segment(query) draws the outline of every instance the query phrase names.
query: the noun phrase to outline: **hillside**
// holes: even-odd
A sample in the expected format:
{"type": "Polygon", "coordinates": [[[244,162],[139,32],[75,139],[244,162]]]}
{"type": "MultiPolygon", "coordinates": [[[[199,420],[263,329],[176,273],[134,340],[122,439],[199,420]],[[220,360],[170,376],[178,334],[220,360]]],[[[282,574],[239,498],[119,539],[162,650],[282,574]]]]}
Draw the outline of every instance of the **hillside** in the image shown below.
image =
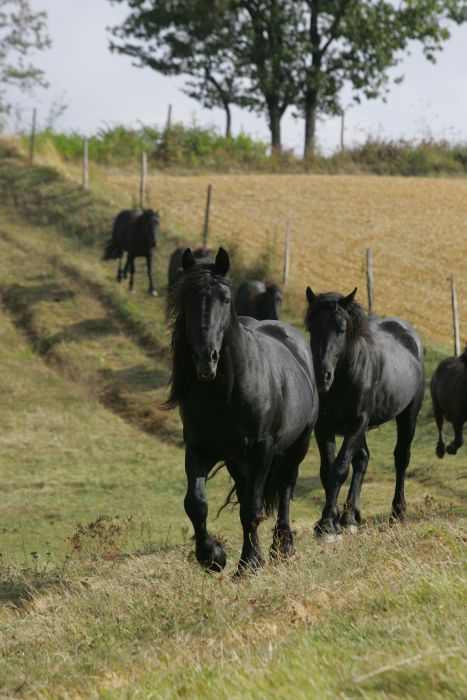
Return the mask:
{"type": "MultiPolygon", "coordinates": [[[[329,698],[462,698],[465,689],[463,621],[465,532],[463,473],[466,451],[440,462],[435,456],[436,433],[428,400],[423,407],[407,480],[408,524],[390,528],[388,519],[394,481],[393,458],[394,428],[391,424],[369,434],[371,461],[361,497],[365,524],[359,534],[327,546],[313,539],[313,525],[323,505],[315,444],[302,467],[292,511],[298,553],[289,564],[267,565],[263,572],[235,583],[232,577],[240,550],[238,509],[226,509],[216,521],[215,515],[230,485],[222,470],[208,485],[212,530],[227,540],[228,567],[220,576],[205,575],[194,561],[191,531],[183,509],[185,478],[178,415],[161,413],[156,401],[166,395],[168,362],[163,289],[168,253],[177,238],[199,240],[207,178],[153,177],[149,200],[161,209],[165,228],[156,262],[156,279],[163,295],[156,299],[146,297],[142,264],[138,265],[135,295],[115,283],[115,266],[99,261],[98,236],[103,235],[108,208],[128,205],[136,182],[107,171],[97,185],[107,201],[95,210],[95,244],[87,233],[86,202],[60,183],[61,201],[52,198],[53,183],[41,190],[42,204],[29,187],[27,224],[21,200],[0,209],[0,361],[3,373],[0,410],[0,594],[0,694],[5,697],[202,698],[329,698]],[[58,227],[30,223],[39,207],[54,214],[58,227]],[[67,207],[75,217],[75,236],[60,217],[67,207]]],[[[272,195],[276,179],[216,177],[212,225],[213,241],[239,244],[249,229],[228,222],[242,212],[235,193],[245,201],[262,200],[271,211],[263,222],[258,216],[246,252],[233,259],[254,263],[276,214],[286,215],[272,195]]],[[[297,208],[288,317],[299,321],[303,311],[299,278],[313,268],[319,290],[339,279],[347,289],[357,273],[362,279],[361,254],[329,235],[329,244],[345,250],[351,263],[336,262],[339,278],[324,267],[330,263],[322,237],[314,245],[326,263],[299,259],[298,195],[287,180],[277,180],[284,208],[286,191],[297,208]]],[[[427,318],[427,376],[448,350],[449,325],[446,321],[446,340],[430,319],[436,305],[424,302],[420,319],[427,318]]],[[[357,224],[334,191],[326,219],[329,230],[357,230],[357,224]]],[[[324,212],[327,178],[310,178],[309,205],[324,212]]],[[[397,196],[416,212],[399,187],[382,219],[388,232],[397,196]]],[[[464,271],[465,260],[450,253],[443,264],[464,271]]],[[[271,520],[260,528],[265,551],[271,537],[271,520]]],[[[425,250],[419,250],[418,259],[437,280],[425,250]]],[[[407,264],[394,243],[388,259],[407,264]]],[[[450,218],[458,228],[462,206],[450,218]]],[[[399,303],[402,298],[394,284],[388,288],[399,303]]],[[[352,179],[339,178],[344,194],[352,179]]],[[[376,268],[377,289],[385,276],[376,268]]],[[[366,202],[354,196],[359,213],[366,202]]],[[[416,248],[401,238],[400,247],[416,248]]],[[[427,193],[425,207],[433,205],[427,193]]]]}

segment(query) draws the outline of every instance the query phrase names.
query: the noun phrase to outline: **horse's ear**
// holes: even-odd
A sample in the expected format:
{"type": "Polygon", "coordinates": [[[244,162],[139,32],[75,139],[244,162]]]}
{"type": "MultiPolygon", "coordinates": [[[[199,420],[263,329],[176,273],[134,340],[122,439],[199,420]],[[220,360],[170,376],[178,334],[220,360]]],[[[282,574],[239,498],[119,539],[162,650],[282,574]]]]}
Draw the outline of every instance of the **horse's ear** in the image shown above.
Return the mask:
{"type": "Polygon", "coordinates": [[[353,302],[357,291],[357,286],[349,295],[339,300],[339,305],[345,309],[353,302]]]}
{"type": "Polygon", "coordinates": [[[185,273],[189,271],[196,263],[196,261],[190,248],[186,248],[182,256],[182,263],[183,269],[185,273]]]}
{"type": "Polygon", "coordinates": [[[215,273],[225,276],[229,269],[230,263],[229,256],[227,252],[224,248],[220,247],[216,256],[214,265],[214,269],[215,273]]]}
{"type": "Polygon", "coordinates": [[[306,297],[309,304],[310,305],[311,305],[315,302],[316,298],[316,296],[312,290],[310,286],[308,286],[306,290],[306,297]]]}

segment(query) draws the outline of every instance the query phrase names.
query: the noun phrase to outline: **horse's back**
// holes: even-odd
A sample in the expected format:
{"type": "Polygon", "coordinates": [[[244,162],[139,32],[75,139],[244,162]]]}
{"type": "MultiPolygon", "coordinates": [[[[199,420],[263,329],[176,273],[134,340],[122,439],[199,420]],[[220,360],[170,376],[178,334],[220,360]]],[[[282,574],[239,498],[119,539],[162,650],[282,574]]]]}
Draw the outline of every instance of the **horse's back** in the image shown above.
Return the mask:
{"type": "Polygon", "coordinates": [[[114,221],[113,228],[113,236],[115,241],[120,247],[125,248],[132,233],[134,224],[135,222],[142,213],[141,209],[128,209],[120,211],[114,221]]]}
{"type": "Polygon", "coordinates": [[[294,327],[280,321],[258,321],[250,317],[240,317],[239,319],[243,326],[251,329],[257,336],[259,341],[265,341],[268,345],[272,340],[272,347],[276,345],[286,348],[293,356],[295,360],[306,374],[314,380],[314,376],[313,363],[310,346],[305,337],[294,327]]]}
{"type": "Polygon", "coordinates": [[[255,317],[257,295],[264,294],[266,290],[266,286],[263,282],[255,280],[241,282],[235,295],[235,305],[236,311],[239,316],[246,316],[255,317]]]}

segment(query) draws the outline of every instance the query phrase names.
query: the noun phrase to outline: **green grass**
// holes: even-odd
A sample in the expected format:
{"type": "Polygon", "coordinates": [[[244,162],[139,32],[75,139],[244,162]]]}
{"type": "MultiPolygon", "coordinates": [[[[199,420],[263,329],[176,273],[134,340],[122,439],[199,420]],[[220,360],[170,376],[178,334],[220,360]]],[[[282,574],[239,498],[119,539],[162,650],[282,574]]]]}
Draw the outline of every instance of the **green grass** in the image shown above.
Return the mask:
{"type": "MultiPolygon", "coordinates": [[[[25,697],[184,698],[462,698],[465,690],[463,616],[465,589],[462,564],[465,547],[461,471],[465,466],[465,451],[439,462],[434,453],[436,434],[428,400],[422,410],[407,481],[408,521],[406,527],[389,527],[388,519],[394,484],[394,425],[387,425],[369,434],[371,460],[362,495],[362,510],[367,523],[357,535],[329,545],[315,541],[312,532],[323,502],[314,443],[302,467],[292,511],[298,553],[289,564],[268,565],[258,574],[237,582],[232,579],[242,543],[237,509],[226,509],[216,521],[215,514],[229,487],[224,471],[208,484],[211,529],[227,540],[228,567],[220,576],[205,575],[194,561],[191,530],[183,510],[185,479],[178,416],[161,412],[156,401],[164,396],[168,374],[164,298],[147,298],[140,268],[134,296],[114,282],[115,268],[99,262],[98,249],[48,227],[21,224],[5,209],[0,219],[0,362],[2,369],[0,429],[0,695],[25,697]]],[[[447,350],[427,342],[427,377],[447,350]]],[[[164,239],[156,267],[156,281],[165,278],[165,257],[172,242],[164,239]]],[[[263,548],[270,544],[272,521],[260,528],[263,548]]]]}

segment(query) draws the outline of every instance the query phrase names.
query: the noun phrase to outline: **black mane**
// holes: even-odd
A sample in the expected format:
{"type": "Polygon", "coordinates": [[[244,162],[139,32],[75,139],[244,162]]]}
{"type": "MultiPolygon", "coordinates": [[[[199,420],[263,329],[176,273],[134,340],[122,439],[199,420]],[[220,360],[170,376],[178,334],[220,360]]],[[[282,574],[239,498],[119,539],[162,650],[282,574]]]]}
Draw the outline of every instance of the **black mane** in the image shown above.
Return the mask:
{"type": "Polygon", "coordinates": [[[162,406],[166,410],[174,408],[179,405],[184,394],[195,378],[195,370],[191,352],[186,335],[185,308],[185,303],[187,299],[204,291],[210,287],[231,285],[228,277],[215,273],[215,263],[198,263],[178,280],[170,289],[167,301],[167,316],[169,320],[171,331],[171,346],[172,367],[169,396],[162,406]]]}
{"type": "Polygon", "coordinates": [[[371,343],[374,343],[374,336],[370,326],[368,315],[361,305],[353,300],[345,309],[337,303],[346,297],[335,292],[329,292],[316,295],[315,300],[312,304],[309,304],[305,319],[305,326],[308,331],[311,332],[310,324],[312,319],[320,310],[325,309],[336,312],[342,316],[347,322],[346,337],[353,345],[363,339],[371,343]]]}

